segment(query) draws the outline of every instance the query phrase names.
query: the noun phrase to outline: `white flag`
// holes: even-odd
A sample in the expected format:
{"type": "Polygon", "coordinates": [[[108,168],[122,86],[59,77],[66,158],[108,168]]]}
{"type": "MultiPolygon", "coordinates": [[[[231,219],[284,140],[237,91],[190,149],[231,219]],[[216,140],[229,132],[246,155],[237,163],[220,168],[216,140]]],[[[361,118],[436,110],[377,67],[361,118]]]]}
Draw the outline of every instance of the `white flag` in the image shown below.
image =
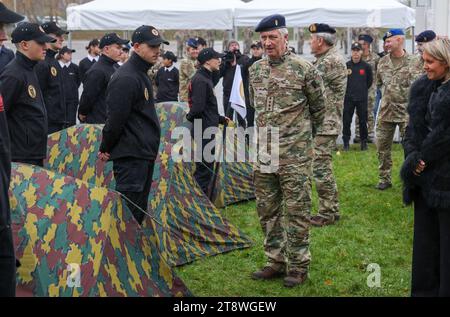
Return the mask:
{"type": "Polygon", "coordinates": [[[245,100],[244,87],[241,73],[241,69],[239,65],[236,65],[236,69],[232,88],[230,99],[231,106],[241,117],[245,119],[247,114],[247,112],[245,100]]]}

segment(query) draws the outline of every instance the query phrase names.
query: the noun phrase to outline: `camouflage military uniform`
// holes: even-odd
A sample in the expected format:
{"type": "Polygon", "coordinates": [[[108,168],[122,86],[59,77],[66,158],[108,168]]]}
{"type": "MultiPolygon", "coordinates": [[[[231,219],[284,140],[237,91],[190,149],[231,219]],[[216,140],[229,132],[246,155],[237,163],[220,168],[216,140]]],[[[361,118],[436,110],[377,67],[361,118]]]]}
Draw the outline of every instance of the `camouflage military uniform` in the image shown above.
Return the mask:
{"type": "Polygon", "coordinates": [[[379,60],[377,75],[377,87],[381,88],[382,96],[378,117],[377,130],[376,129],[377,139],[377,147],[379,163],[379,173],[380,183],[387,184],[391,184],[391,172],[392,164],[391,151],[394,134],[397,126],[399,126],[401,137],[403,138],[407,121],[408,121],[407,108],[408,98],[410,87],[413,82],[417,77],[417,73],[414,68],[414,56],[410,55],[405,51],[405,55],[401,58],[401,62],[398,66],[394,66],[390,53],[379,60]]]}
{"type": "Polygon", "coordinates": [[[332,152],[336,145],[336,140],[341,130],[344,100],[347,83],[347,69],[346,64],[343,58],[339,53],[336,47],[332,47],[328,51],[317,58],[314,64],[317,68],[324,81],[326,100],[326,112],[322,130],[315,139],[314,177],[319,198],[319,202],[318,215],[328,220],[339,218],[339,207],[337,186],[334,178],[332,166],[332,152]]]}
{"type": "Polygon", "coordinates": [[[250,69],[250,100],[255,109],[257,127],[279,127],[279,163],[277,171],[267,173],[260,169],[263,165],[258,155],[258,161],[255,165],[255,181],[257,205],[257,209],[265,236],[264,248],[268,261],[268,265],[280,271],[284,271],[287,267],[288,272],[307,272],[311,258],[309,248],[309,219],[311,208],[311,188],[313,149],[313,130],[320,131],[323,120],[325,108],[324,89],[322,81],[316,69],[308,62],[290,53],[286,53],[279,61],[269,61],[267,57],[255,63],[250,69]]]}
{"type": "MultiPolygon", "coordinates": [[[[370,140],[374,140],[375,120],[374,115],[374,111],[376,96],[376,86],[375,81],[370,88],[368,94],[368,118],[367,122],[368,128],[368,136],[370,140]]],[[[372,52],[367,56],[362,56],[362,60],[366,62],[371,66],[373,74],[373,78],[376,78],[377,67],[379,62],[380,58],[377,53],[372,52]]],[[[356,116],[356,129],[355,134],[359,140],[360,131],[359,130],[359,120],[356,116]]]]}
{"type": "Polygon", "coordinates": [[[188,92],[189,84],[191,79],[194,75],[196,71],[195,64],[196,66],[196,61],[188,56],[180,62],[179,79],[179,92],[180,102],[188,102],[188,92]]]}
{"type": "Polygon", "coordinates": [[[157,73],[160,68],[163,67],[162,60],[162,58],[159,58],[157,62],[151,67],[147,73],[147,74],[151,80],[152,84],[153,92],[153,98],[156,99],[157,91],[158,87],[156,85],[156,79],[155,81],[156,75],[157,73]]]}
{"type": "Polygon", "coordinates": [[[413,62],[413,70],[416,76],[416,78],[420,77],[421,75],[425,75],[426,73],[424,70],[424,61],[421,55],[420,56],[419,54],[414,56],[415,58],[413,62]]]}

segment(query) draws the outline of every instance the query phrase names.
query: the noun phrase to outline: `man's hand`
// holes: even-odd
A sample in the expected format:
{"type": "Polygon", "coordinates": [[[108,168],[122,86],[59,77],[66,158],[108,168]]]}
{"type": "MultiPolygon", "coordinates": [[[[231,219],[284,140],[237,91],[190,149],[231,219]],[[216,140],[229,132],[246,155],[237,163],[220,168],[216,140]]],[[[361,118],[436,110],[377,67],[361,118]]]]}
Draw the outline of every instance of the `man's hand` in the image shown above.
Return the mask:
{"type": "Polygon", "coordinates": [[[225,117],[225,122],[227,126],[231,121],[231,119],[225,116],[224,119],[225,117]]]}
{"type": "Polygon", "coordinates": [[[80,122],[85,122],[87,118],[87,116],[86,115],[78,114],[78,119],[79,117],[80,122]]]}
{"type": "Polygon", "coordinates": [[[420,176],[420,174],[424,171],[426,167],[426,163],[422,160],[420,160],[413,173],[414,173],[415,176],[420,176]]]}
{"type": "Polygon", "coordinates": [[[103,161],[106,162],[110,159],[110,155],[109,153],[105,153],[99,152],[98,154],[98,158],[103,161]]]}

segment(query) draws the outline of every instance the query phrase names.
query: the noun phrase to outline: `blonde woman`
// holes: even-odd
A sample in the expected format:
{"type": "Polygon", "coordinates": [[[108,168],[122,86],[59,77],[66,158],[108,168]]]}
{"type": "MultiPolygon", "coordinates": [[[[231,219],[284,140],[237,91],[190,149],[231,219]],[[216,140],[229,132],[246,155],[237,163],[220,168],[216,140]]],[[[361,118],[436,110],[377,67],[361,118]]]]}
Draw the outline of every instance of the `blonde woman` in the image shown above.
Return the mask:
{"type": "Polygon", "coordinates": [[[447,38],[438,40],[425,44],[423,54],[425,75],[418,79],[412,86],[408,111],[410,118],[404,142],[405,153],[406,159],[402,167],[401,174],[404,184],[404,200],[406,204],[414,203],[414,214],[415,220],[414,231],[411,296],[450,296],[450,79],[449,67],[450,63],[450,42],[447,38]]]}

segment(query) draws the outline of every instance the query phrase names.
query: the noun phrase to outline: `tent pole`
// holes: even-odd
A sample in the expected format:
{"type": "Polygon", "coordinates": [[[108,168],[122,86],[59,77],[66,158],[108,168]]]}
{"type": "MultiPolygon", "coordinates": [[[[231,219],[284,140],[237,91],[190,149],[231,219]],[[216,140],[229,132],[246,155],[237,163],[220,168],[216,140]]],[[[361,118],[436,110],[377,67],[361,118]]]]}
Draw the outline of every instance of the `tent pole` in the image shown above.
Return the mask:
{"type": "Polygon", "coordinates": [[[72,45],[72,31],[70,31],[68,35],[68,46],[69,48],[73,48],[72,45]]]}
{"type": "Polygon", "coordinates": [[[411,31],[412,37],[411,41],[412,47],[412,53],[410,54],[414,54],[415,48],[415,28],[416,27],[412,26],[411,31]]]}

